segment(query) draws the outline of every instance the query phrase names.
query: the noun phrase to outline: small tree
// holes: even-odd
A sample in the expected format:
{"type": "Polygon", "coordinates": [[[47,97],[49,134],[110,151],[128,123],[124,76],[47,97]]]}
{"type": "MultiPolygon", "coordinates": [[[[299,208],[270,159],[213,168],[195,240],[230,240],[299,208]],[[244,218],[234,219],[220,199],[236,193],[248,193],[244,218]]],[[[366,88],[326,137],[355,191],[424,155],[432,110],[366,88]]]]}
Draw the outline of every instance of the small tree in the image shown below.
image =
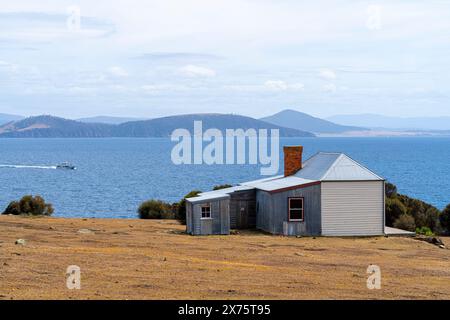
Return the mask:
{"type": "Polygon", "coordinates": [[[172,210],[171,209],[171,205],[162,201],[153,199],[144,202],[138,207],[138,212],[140,219],[169,219],[173,218],[172,210]]]}
{"type": "Polygon", "coordinates": [[[443,230],[444,228],[444,232],[445,232],[450,235],[450,204],[441,212],[440,217],[440,223],[443,230]]]}
{"type": "Polygon", "coordinates": [[[385,192],[387,197],[390,198],[395,198],[397,195],[397,188],[394,184],[387,182],[386,181],[385,188],[385,192]]]}
{"type": "Polygon", "coordinates": [[[402,214],[394,223],[394,227],[396,228],[403,229],[409,231],[415,231],[416,226],[415,223],[414,218],[411,216],[406,214],[402,214]]]}
{"type": "Polygon", "coordinates": [[[198,190],[194,190],[185,195],[185,196],[178,204],[175,218],[183,224],[186,224],[186,199],[189,198],[199,196],[197,195],[201,193],[202,192],[198,190]]]}
{"type": "Polygon", "coordinates": [[[407,213],[407,209],[405,206],[399,199],[395,198],[391,199],[392,198],[386,198],[386,222],[387,226],[393,226],[394,222],[401,216],[407,213]]]}
{"type": "Polygon", "coordinates": [[[5,210],[2,214],[7,215],[11,214],[12,215],[20,215],[43,216],[49,216],[53,214],[54,210],[52,204],[46,202],[42,197],[38,196],[27,195],[18,201],[12,201],[5,210]]]}

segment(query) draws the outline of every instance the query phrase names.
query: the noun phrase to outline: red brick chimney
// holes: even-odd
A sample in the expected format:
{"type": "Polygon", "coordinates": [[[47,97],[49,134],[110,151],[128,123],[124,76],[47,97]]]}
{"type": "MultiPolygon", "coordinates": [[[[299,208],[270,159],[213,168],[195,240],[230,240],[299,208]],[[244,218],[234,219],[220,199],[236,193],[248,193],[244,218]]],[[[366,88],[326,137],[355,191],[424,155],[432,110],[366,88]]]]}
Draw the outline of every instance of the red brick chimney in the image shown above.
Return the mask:
{"type": "Polygon", "coordinates": [[[302,169],[302,159],[303,147],[301,146],[284,146],[283,151],[284,149],[284,176],[289,176],[293,175],[302,169]]]}

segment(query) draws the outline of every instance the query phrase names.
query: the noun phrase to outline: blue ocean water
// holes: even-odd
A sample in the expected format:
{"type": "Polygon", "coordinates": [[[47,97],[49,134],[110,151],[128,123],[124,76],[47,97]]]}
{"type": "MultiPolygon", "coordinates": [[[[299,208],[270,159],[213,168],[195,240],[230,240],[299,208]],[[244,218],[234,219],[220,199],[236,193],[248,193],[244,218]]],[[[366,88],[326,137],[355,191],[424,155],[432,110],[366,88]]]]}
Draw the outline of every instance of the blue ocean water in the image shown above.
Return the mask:
{"type": "MultiPolygon", "coordinates": [[[[228,183],[232,184],[260,178],[260,167],[256,165],[187,165],[177,166],[172,164],[170,155],[174,143],[167,139],[152,138],[146,139],[109,138],[105,139],[0,139],[0,212],[4,209],[10,201],[18,199],[26,194],[39,194],[55,206],[55,216],[82,217],[135,218],[138,205],[146,199],[154,198],[175,202],[192,189],[209,190],[215,185],[228,183]],[[55,170],[54,165],[68,160],[78,167],[75,171],[55,170]]],[[[421,199],[434,205],[441,209],[450,203],[450,138],[283,138],[280,145],[303,145],[305,159],[319,151],[335,151],[344,152],[398,186],[399,192],[421,199]]]]}

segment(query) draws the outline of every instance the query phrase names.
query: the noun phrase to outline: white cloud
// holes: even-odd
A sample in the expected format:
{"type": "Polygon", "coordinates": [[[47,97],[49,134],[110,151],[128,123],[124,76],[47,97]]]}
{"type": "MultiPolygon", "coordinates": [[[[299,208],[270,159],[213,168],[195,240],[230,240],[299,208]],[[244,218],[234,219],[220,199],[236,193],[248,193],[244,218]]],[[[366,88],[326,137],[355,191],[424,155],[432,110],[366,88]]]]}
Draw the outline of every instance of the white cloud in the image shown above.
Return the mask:
{"type": "Polygon", "coordinates": [[[333,70],[329,69],[321,69],[319,73],[321,78],[325,79],[326,80],[335,80],[337,77],[336,73],[333,70]]]}
{"type": "Polygon", "coordinates": [[[333,93],[337,91],[337,88],[335,84],[331,83],[327,84],[323,86],[323,90],[327,92],[333,93]]]}
{"type": "Polygon", "coordinates": [[[129,75],[127,71],[121,67],[117,66],[116,66],[109,68],[108,71],[112,76],[119,77],[128,77],[129,75]]]}
{"type": "Polygon", "coordinates": [[[216,76],[216,71],[212,69],[204,67],[193,65],[187,65],[179,69],[179,72],[183,75],[187,77],[212,77],[216,76]]]}
{"type": "Polygon", "coordinates": [[[301,83],[294,83],[290,84],[284,81],[278,80],[269,80],[264,83],[264,87],[267,89],[275,91],[288,91],[286,90],[295,91],[300,91],[304,90],[304,85],[301,83]]]}

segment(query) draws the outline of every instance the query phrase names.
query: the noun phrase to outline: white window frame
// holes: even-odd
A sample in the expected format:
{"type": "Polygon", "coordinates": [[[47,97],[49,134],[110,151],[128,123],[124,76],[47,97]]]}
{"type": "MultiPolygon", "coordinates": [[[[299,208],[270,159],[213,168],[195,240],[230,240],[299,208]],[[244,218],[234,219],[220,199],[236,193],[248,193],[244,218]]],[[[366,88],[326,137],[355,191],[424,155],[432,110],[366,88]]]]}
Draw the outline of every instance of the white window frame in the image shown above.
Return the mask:
{"type": "Polygon", "coordinates": [[[304,208],[304,197],[289,197],[288,200],[288,221],[291,222],[304,222],[305,215],[304,208]],[[301,200],[302,206],[302,208],[300,209],[291,209],[291,200],[301,200]],[[297,211],[301,211],[302,217],[302,219],[291,219],[291,212],[292,210],[297,211]]]}
{"type": "Polygon", "coordinates": [[[212,211],[211,204],[209,203],[207,204],[201,205],[201,220],[208,220],[212,219],[212,211]],[[209,217],[203,217],[203,209],[207,209],[208,208],[209,210],[209,217]]]}

